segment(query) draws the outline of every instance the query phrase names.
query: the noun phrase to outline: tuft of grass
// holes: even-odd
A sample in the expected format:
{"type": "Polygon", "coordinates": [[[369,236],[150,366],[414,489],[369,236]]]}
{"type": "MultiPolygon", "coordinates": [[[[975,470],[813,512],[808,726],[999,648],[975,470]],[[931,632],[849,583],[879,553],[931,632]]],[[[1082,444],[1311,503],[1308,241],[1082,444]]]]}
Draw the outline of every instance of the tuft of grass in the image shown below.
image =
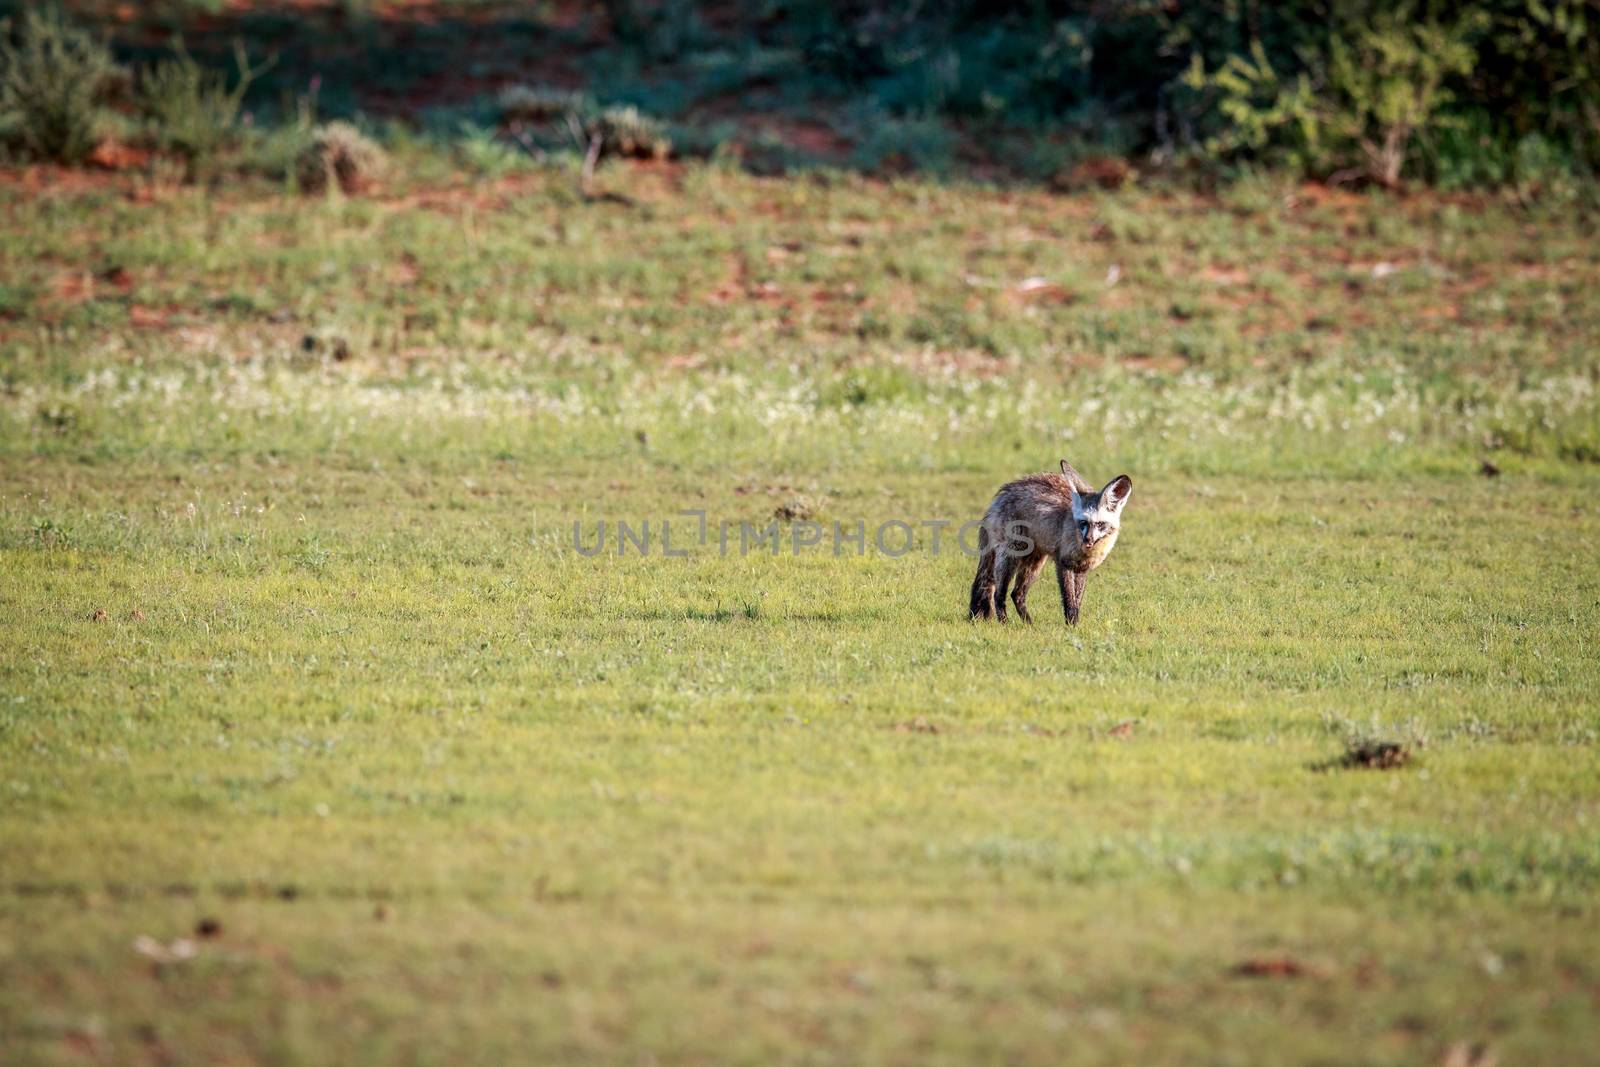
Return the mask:
{"type": "Polygon", "coordinates": [[[300,190],[314,194],[337,189],[349,195],[366,191],[384,175],[388,162],[387,155],[378,144],[350,123],[337,120],[316,127],[296,159],[295,174],[300,190]]]}
{"type": "Polygon", "coordinates": [[[601,158],[608,157],[630,159],[665,159],[672,151],[672,141],[665,125],[657,119],[632,106],[613,106],[602,109],[585,123],[585,133],[592,142],[599,141],[601,158]]]}
{"type": "Polygon", "coordinates": [[[775,508],[773,514],[775,518],[785,522],[812,521],[820,517],[827,504],[827,496],[797,495],[786,500],[775,508]]]}
{"type": "Polygon", "coordinates": [[[1414,719],[1398,729],[1386,728],[1375,718],[1366,726],[1358,726],[1339,716],[1327,720],[1342,736],[1342,753],[1319,768],[1394,770],[1410,765],[1427,742],[1425,731],[1414,719]]]}
{"type": "Polygon", "coordinates": [[[1402,767],[1410,763],[1415,750],[1412,745],[1399,741],[1372,738],[1348,743],[1339,764],[1348,768],[1376,769],[1387,770],[1402,767]]]}

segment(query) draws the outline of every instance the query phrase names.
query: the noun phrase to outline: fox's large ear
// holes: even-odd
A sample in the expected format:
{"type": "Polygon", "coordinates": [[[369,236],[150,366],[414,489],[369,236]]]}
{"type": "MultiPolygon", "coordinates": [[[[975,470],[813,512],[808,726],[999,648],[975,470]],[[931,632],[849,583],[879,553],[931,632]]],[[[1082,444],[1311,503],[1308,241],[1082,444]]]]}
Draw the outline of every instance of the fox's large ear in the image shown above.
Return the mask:
{"type": "Polygon", "coordinates": [[[1102,506],[1114,511],[1120,511],[1131,495],[1132,485],[1131,479],[1125,474],[1117,477],[1107,484],[1101,493],[1102,506]]]}
{"type": "Polygon", "coordinates": [[[1061,473],[1071,482],[1074,491],[1081,492],[1090,488],[1089,484],[1067,460],[1061,459],[1060,464],[1061,473]]]}

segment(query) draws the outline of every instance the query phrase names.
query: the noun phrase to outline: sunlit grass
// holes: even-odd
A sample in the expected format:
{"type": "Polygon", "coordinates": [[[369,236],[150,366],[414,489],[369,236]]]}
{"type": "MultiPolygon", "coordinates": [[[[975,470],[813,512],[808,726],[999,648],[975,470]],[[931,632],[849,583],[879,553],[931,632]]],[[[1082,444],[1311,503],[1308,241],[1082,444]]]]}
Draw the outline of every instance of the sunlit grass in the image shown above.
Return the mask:
{"type": "Polygon", "coordinates": [[[1232,204],[1140,193],[1085,199],[834,177],[775,182],[692,168],[604,172],[638,207],[578,203],[564,178],[526,174],[482,190],[397,184],[373,200],[299,202],[257,189],[131,204],[112,190],[1,193],[8,314],[0,330],[0,1040],[8,1062],[107,1061],[1234,1062],[1269,1048],[1284,1062],[1436,1063],[1458,1042],[1488,1042],[1505,1063],[1581,1059],[1595,1034],[1600,595],[1593,248],[1565,220],[1384,198],[1294,203],[1307,192],[1273,186],[1232,204]],[[1099,479],[1127,470],[1136,486],[1117,553],[1090,581],[1081,627],[1066,629],[1048,581],[1034,593],[1035,629],[964,621],[972,561],[922,524],[975,517],[1001,481],[1065,457],[1099,479]],[[729,552],[579,555],[571,532],[621,520],[693,530],[689,508],[736,529],[729,552]],[[831,537],[818,547],[740,553],[736,533],[803,495],[831,537]],[[1339,766],[1352,736],[1404,737],[1414,748],[1395,770],[1339,766]],[[879,552],[871,532],[890,519],[918,528],[910,554],[879,552]],[[830,530],[861,523],[867,543],[834,551],[830,530]]]}

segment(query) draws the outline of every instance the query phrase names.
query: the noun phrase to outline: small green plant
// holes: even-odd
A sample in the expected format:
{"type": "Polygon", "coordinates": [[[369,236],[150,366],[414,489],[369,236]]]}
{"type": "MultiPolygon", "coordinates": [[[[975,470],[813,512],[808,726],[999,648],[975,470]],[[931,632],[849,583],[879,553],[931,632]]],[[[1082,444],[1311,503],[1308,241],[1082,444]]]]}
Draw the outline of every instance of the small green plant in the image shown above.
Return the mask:
{"type": "Polygon", "coordinates": [[[58,548],[71,546],[74,539],[74,532],[71,526],[45,516],[34,516],[31,521],[31,535],[34,543],[41,548],[58,548]]]}
{"type": "Polygon", "coordinates": [[[316,127],[307,144],[296,159],[295,172],[301,190],[314,193],[327,191],[335,187],[346,193],[358,193],[370,187],[381,175],[387,165],[387,157],[383,149],[349,122],[334,121],[316,127]]]}
{"type": "Polygon", "coordinates": [[[35,298],[35,292],[31,287],[13,284],[0,283],[0,320],[21,317],[32,305],[35,298]]]}
{"type": "Polygon", "coordinates": [[[300,157],[310,146],[317,127],[314,96],[307,95],[286,98],[281,108],[284,119],[278,122],[246,125],[240,131],[239,165],[241,169],[285,181],[296,178],[300,157]]]}
{"type": "Polygon", "coordinates": [[[236,81],[230,89],[225,75],[202,66],[190,56],[180,40],[176,45],[174,58],[157,63],[140,74],[138,103],[150,126],[150,136],[156,147],[183,157],[191,177],[213,168],[217,154],[238,141],[240,106],[251,83],[271,65],[271,61],[252,69],[242,43],[235,42],[236,81]]]}
{"type": "Polygon", "coordinates": [[[26,11],[14,29],[10,20],[0,21],[0,137],[34,157],[75,164],[89,154],[96,145],[106,113],[103,104],[106,93],[121,73],[105,44],[85,30],[70,23],[57,8],[39,8],[26,11]]]}
{"type": "Polygon", "coordinates": [[[932,115],[901,118],[874,112],[860,118],[862,132],[853,160],[863,170],[918,170],[938,174],[948,173],[955,161],[956,135],[943,121],[932,115]]]}
{"type": "Polygon", "coordinates": [[[455,145],[455,153],[461,164],[472,173],[485,177],[499,177],[528,168],[533,161],[528,153],[498,138],[493,131],[468,123],[464,123],[459,127],[455,145]]]}

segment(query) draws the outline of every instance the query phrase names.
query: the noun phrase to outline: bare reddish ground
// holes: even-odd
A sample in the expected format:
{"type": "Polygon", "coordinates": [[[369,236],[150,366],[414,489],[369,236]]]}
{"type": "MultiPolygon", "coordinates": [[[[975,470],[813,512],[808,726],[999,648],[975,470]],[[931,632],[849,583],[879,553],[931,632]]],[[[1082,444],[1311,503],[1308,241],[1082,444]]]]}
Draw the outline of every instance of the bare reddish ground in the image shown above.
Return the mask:
{"type": "Polygon", "coordinates": [[[114,140],[107,140],[96,146],[87,159],[87,163],[100,169],[113,171],[137,168],[146,165],[152,157],[152,152],[114,140]]]}

